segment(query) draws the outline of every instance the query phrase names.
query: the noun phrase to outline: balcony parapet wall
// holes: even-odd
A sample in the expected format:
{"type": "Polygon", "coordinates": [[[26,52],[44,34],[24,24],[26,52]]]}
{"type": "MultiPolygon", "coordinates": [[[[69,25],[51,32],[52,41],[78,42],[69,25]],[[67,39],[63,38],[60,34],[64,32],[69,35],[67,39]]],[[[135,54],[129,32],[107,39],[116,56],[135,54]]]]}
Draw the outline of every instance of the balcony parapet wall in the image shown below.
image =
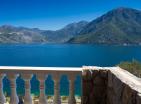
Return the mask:
{"type": "Polygon", "coordinates": [[[24,98],[23,100],[24,104],[35,104],[33,101],[31,94],[31,85],[30,81],[33,75],[36,75],[39,82],[39,91],[40,89],[39,99],[37,103],[40,104],[48,104],[47,97],[47,96],[45,93],[45,80],[46,80],[48,75],[51,75],[53,79],[54,83],[54,92],[53,101],[50,103],[57,104],[61,104],[60,86],[60,80],[62,75],[66,75],[68,77],[69,83],[69,87],[68,104],[76,104],[75,93],[75,83],[74,83],[77,76],[80,76],[81,78],[82,72],[82,68],[68,67],[23,67],[5,66],[0,66],[0,104],[4,104],[6,103],[6,99],[4,94],[3,91],[3,79],[6,75],[10,82],[11,95],[10,93],[10,100],[9,104],[21,104],[18,97],[16,89],[17,88],[16,81],[17,77],[20,75],[22,76],[20,77],[24,80],[25,84],[25,93],[24,98]]]}
{"type": "Polygon", "coordinates": [[[83,92],[82,99],[83,104],[141,104],[141,79],[139,78],[138,78],[127,71],[124,70],[118,67],[104,68],[100,67],[83,67],[82,81],[83,83],[83,92]]]}
{"type": "Polygon", "coordinates": [[[54,83],[54,93],[53,104],[61,104],[60,91],[59,83],[61,75],[67,75],[69,82],[69,89],[68,104],[76,104],[75,93],[74,86],[74,82],[77,75],[82,76],[82,95],[81,100],[82,98],[82,104],[141,104],[141,79],[122,69],[118,67],[100,67],[88,66],[84,66],[80,68],[70,67],[12,67],[8,67],[0,66],[0,104],[4,104],[6,100],[5,101],[5,96],[3,92],[3,79],[6,75],[10,82],[11,93],[10,98],[10,104],[17,104],[20,102],[19,101],[16,90],[16,80],[19,74],[20,74],[23,79],[25,82],[25,89],[24,104],[34,104],[32,98],[30,90],[31,88],[30,81],[32,77],[33,74],[37,75],[37,79],[38,79],[40,83],[39,87],[40,91],[39,100],[38,104],[47,104],[47,97],[45,94],[45,81],[48,75],[52,75],[54,83]]]}

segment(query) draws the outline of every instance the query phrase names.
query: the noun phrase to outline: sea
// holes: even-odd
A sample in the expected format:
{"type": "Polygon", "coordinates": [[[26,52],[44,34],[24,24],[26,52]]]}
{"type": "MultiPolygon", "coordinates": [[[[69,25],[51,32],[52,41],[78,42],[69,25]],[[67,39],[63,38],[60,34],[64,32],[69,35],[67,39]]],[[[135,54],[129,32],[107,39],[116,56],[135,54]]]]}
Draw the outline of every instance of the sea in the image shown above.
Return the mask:
{"type": "MultiPolygon", "coordinates": [[[[88,65],[89,66],[103,66],[101,67],[108,66],[117,66],[120,62],[125,61],[131,61],[134,59],[141,61],[141,46],[129,45],[131,46],[113,45],[103,45],[83,44],[1,44],[0,47],[0,66],[25,66],[56,67],[80,67],[88,65]]],[[[67,96],[69,93],[69,83],[66,75],[63,75],[60,79],[60,94],[63,96],[67,96]]],[[[35,74],[31,80],[31,91],[33,95],[38,96],[40,92],[39,91],[39,82],[36,77],[36,75],[35,74]]],[[[53,95],[54,93],[53,89],[54,84],[52,80],[52,76],[48,74],[48,77],[45,82],[46,83],[46,87],[45,92],[46,90],[46,95],[53,95]]],[[[23,96],[25,92],[24,87],[24,80],[19,76],[16,81],[17,85],[17,92],[19,96],[23,96]]],[[[82,84],[80,75],[76,77],[75,86],[75,93],[77,96],[81,96],[81,84],[82,84]]],[[[3,90],[4,88],[4,92],[6,95],[10,95],[10,83],[7,77],[5,77],[3,81],[4,85],[3,90]]]]}

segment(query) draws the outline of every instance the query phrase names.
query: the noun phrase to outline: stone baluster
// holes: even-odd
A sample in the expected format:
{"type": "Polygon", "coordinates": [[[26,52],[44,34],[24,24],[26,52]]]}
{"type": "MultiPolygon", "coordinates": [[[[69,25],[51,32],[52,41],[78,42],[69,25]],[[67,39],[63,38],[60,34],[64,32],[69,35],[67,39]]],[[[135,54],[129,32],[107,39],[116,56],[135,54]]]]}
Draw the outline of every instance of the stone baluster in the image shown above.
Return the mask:
{"type": "Polygon", "coordinates": [[[47,104],[47,100],[46,97],[47,99],[45,92],[45,81],[47,77],[47,75],[43,74],[37,74],[38,79],[40,82],[40,91],[39,104],[47,104]]]}
{"type": "Polygon", "coordinates": [[[76,104],[75,95],[75,90],[74,86],[75,78],[76,76],[72,74],[70,74],[69,76],[68,74],[69,84],[69,95],[68,104],[76,104]]]}
{"type": "Polygon", "coordinates": [[[3,81],[2,83],[4,76],[4,74],[0,74],[0,104],[2,104],[6,103],[6,99],[3,92],[3,81]]]}
{"type": "Polygon", "coordinates": [[[8,77],[10,81],[11,94],[10,97],[10,103],[8,104],[18,104],[19,102],[19,101],[16,90],[16,80],[18,76],[19,75],[15,74],[11,73],[13,74],[7,74],[8,77]]]}
{"type": "Polygon", "coordinates": [[[54,102],[53,100],[54,103],[52,104],[61,104],[60,90],[60,75],[58,73],[54,73],[53,75],[54,85],[54,102]]]}
{"type": "Polygon", "coordinates": [[[24,100],[24,104],[33,104],[31,93],[31,86],[30,81],[32,77],[32,74],[22,74],[22,77],[25,82],[25,93],[24,100]]]}

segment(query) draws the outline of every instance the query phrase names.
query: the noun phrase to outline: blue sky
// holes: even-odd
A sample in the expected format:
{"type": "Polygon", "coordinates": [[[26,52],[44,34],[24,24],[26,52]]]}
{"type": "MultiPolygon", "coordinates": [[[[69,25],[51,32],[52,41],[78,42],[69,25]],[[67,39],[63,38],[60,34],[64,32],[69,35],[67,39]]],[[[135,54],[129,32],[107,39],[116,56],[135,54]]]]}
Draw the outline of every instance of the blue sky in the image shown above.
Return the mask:
{"type": "Polygon", "coordinates": [[[54,30],[62,28],[64,26],[69,23],[76,22],[83,20],[91,21],[92,20],[110,10],[114,8],[121,7],[128,7],[132,8],[139,9],[141,10],[141,0],[0,0],[0,25],[8,25],[21,26],[35,28],[45,29],[49,29],[54,30]]]}

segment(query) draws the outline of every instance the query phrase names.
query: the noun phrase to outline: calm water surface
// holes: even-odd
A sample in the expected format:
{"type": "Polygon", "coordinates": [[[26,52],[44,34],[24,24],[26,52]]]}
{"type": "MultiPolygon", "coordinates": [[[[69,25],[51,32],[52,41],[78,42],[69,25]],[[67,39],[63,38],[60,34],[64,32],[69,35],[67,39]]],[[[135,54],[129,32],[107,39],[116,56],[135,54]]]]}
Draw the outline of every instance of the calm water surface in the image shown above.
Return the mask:
{"type": "Polygon", "coordinates": [[[113,66],[117,64],[121,61],[123,61],[135,59],[141,60],[141,46],[106,46],[88,45],[62,44],[58,45],[54,44],[55,45],[46,45],[48,44],[43,45],[39,45],[35,44],[37,45],[0,45],[0,65],[17,66],[47,66],[47,67],[51,66],[66,67],[64,66],[70,67],[68,66],[80,67],[83,65],[88,65],[107,66],[113,66]]]}
{"type": "MultiPolygon", "coordinates": [[[[136,59],[140,61],[141,61],[141,46],[109,46],[91,45],[71,44],[42,44],[24,45],[20,44],[22,45],[0,45],[0,65],[3,66],[39,66],[56,67],[54,66],[61,67],[80,67],[84,65],[106,66],[114,66],[121,62],[122,61],[131,61],[132,59],[136,59]]],[[[68,82],[65,75],[64,77],[63,75],[61,82],[61,94],[63,95],[67,95],[68,93],[68,82]]],[[[46,81],[47,86],[46,89],[46,93],[50,95],[51,94],[53,94],[53,80],[52,82],[51,77],[50,75],[46,81]]],[[[37,81],[35,75],[34,77],[31,81],[32,85],[32,93],[38,94],[39,92],[38,88],[39,86],[39,82],[37,81]]],[[[17,82],[18,86],[17,91],[19,94],[24,93],[24,81],[20,78],[18,78],[17,82]]],[[[79,95],[81,94],[80,81],[80,77],[77,77],[76,84],[75,89],[76,87],[76,94],[79,95]]],[[[9,95],[10,90],[9,86],[9,82],[6,77],[4,80],[4,89],[9,95]]]]}

